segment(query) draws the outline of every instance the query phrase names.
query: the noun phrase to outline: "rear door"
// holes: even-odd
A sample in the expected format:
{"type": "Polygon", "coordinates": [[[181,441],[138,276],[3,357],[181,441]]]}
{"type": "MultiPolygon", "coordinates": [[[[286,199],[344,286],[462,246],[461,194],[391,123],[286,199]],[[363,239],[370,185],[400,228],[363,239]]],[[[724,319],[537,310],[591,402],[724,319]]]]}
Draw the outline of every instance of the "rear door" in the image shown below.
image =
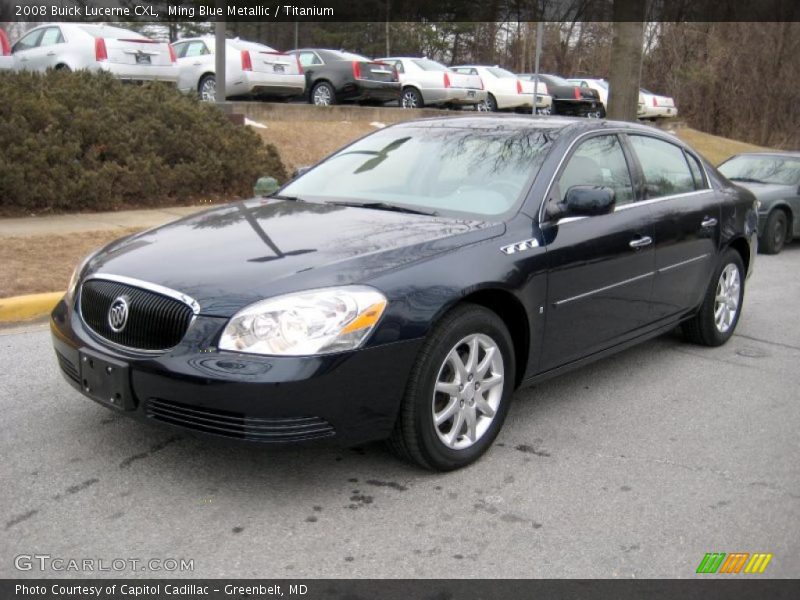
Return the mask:
{"type": "Polygon", "coordinates": [[[636,203],[629,159],[618,136],[606,133],[589,137],[580,142],[564,162],[548,195],[547,202],[561,202],[570,187],[578,185],[607,186],[615,191],[617,205],[613,213],[598,216],[570,218],[548,223],[545,216],[542,226],[548,256],[548,285],[544,340],[541,365],[543,369],[550,369],[592,354],[633,336],[650,322],[649,310],[655,263],[653,244],[654,231],[653,218],[648,205],[636,203]]]}
{"type": "Polygon", "coordinates": [[[197,91],[200,77],[206,73],[215,71],[214,55],[204,40],[186,40],[173,44],[179,69],[178,89],[185,91],[197,91]]]}
{"type": "Polygon", "coordinates": [[[699,304],[706,289],[714,266],[720,238],[720,201],[715,191],[711,189],[704,170],[698,158],[678,145],[664,139],[644,134],[629,134],[625,137],[640,167],[643,198],[650,206],[655,218],[655,249],[656,271],[652,309],[654,319],[665,318],[693,308],[699,304]]]}
{"type": "Polygon", "coordinates": [[[34,70],[35,59],[37,55],[39,43],[46,28],[41,28],[33,31],[24,36],[14,44],[12,51],[14,58],[15,68],[19,70],[34,70]]]}
{"type": "Polygon", "coordinates": [[[57,25],[44,29],[36,47],[28,52],[29,61],[26,68],[38,71],[45,71],[46,69],[55,67],[61,59],[60,52],[64,47],[65,39],[60,28],[57,25]]]}

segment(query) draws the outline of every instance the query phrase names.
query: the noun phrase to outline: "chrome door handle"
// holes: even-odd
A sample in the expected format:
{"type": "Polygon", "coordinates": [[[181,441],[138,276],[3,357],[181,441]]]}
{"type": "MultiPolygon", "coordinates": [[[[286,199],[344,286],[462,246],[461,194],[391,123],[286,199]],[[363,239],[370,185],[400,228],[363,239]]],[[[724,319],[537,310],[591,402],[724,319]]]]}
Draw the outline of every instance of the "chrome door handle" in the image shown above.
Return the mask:
{"type": "Polygon", "coordinates": [[[193,63],[193,66],[200,66],[203,64],[200,62],[197,62],[193,63]]]}
{"type": "Polygon", "coordinates": [[[718,222],[716,218],[712,218],[708,217],[702,221],[701,226],[704,228],[710,228],[716,226],[718,222]]]}
{"type": "Polygon", "coordinates": [[[56,54],[56,52],[55,51],[51,51],[47,53],[47,56],[55,56],[56,54]]]}
{"type": "Polygon", "coordinates": [[[643,237],[632,240],[628,243],[631,248],[638,249],[652,244],[652,238],[648,236],[643,236],[643,237]]]}

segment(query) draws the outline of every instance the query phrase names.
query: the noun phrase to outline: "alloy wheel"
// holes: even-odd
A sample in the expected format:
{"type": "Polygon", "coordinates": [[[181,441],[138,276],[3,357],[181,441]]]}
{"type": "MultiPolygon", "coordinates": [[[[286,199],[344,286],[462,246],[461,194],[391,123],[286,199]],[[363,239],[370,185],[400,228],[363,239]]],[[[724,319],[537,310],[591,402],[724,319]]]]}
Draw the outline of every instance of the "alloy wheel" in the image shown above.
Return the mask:
{"type": "Polygon", "coordinates": [[[214,78],[208,78],[203,81],[200,90],[200,96],[202,101],[209,102],[216,102],[216,82],[214,78]]]}
{"type": "Polygon", "coordinates": [[[738,312],[741,288],[741,278],[739,270],[735,264],[729,264],[723,269],[719,279],[716,292],[714,310],[714,314],[715,326],[720,333],[725,333],[730,329],[734,322],[738,312]]]}
{"type": "Polygon", "coordinates": [[[329,88],[325,85],[321,85],[314,89],[313,98],[314,104],[318,106],[327,106],[331,104],[331,93],[329,88]]]}
{"type": "Polygon", "coordinates": [[[503,395],[504,377],[504,366],[501,350],[492,338],[484,334],[472,334],[460,340],[448,353],[439,370],[432,398],[432,411],[434,426],[439,439],[449,448],[459,450],[471,447],[486,433],[495,417],[503,395]]]}
{"type": "Polygon", "coordinates": [[[417,97],[413,91],[409,90],[403,93],[402,103],[403,108],[418,108],[417,97]]]}

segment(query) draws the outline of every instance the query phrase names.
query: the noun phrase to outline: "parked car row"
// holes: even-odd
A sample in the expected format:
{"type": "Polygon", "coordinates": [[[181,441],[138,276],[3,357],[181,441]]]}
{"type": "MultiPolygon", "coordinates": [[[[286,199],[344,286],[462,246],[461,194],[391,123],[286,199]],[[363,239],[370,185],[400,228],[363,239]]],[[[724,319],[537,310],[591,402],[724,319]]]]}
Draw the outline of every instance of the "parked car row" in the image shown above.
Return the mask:
{"type": "MultiPolygon", "coordinates": [[[[426,57],[394,56],[375,59],[340,50],[306,48],[283,52],[265,45],[235,38],[226,40],[226,97],[245,97],[283,99],[302,97],[312,104],[324,106],[344,102],[384,104],[394,102],[405,108],[432,106],[455,108],[467,107],[487,111],[534,111],[538,113],[604,118],[608,99],[608,82],[597,78],[565,78],[550,74],[538,74],[538,88],[534,91],[534,75],[529,73],[515,74],[498,66],[472,64],[449,67],[426,57]]],[[[172,82],[184,93],[196,93],[205,101],[216,101],[215,37],[207,36],[182,39],[172,44],[149,39],[133,31],[102,24],[56,23],[42,25],[29,31],[11,47],[5,35],[0,31],[0,69],[35,70],[57,69],[107,71],[123,80],[172,82]]],[[[639,100],[639,117],[647,119],[678,116],[673,99],[641,89],[639,100]]]]}

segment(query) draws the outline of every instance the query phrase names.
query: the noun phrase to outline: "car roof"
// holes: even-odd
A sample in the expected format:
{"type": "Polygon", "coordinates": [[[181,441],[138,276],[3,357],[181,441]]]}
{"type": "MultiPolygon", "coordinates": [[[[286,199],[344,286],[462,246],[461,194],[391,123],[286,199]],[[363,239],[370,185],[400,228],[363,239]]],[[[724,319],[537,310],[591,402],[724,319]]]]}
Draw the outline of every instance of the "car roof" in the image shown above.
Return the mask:
{"type": "Polygon", "coordinates": [[[462,116],[452,117],[432,117],[400,122],[390,127],[409,125],[425,124],[427,126],[436,126],[458,128],[493,129],[498,128],[522,128],[531,127],[554,130],[573,129],[581,131],[612,129],[623,129],[657,135],[672,140],[681,145],[685,145],[681,140],[658,128],[638,123],[574,117],[550,116],[527,116],[512,114],[498,115],[462,116]]]}
{"type": "Polygon", "coordinates": [[[800,151],[780,150],[773,151],[759,151],[745,152],[739,153],[731,157],[732,158],[739,156],[774,156],[779,157],[800,158],[800,151]]]}

